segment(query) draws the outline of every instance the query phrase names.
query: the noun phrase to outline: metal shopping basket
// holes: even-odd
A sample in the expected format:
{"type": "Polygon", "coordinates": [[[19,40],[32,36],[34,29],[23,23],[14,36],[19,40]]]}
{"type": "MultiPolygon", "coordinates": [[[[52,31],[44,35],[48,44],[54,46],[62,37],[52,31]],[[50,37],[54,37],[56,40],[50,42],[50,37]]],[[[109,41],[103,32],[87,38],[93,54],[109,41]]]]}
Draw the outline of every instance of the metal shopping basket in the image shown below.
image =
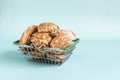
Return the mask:
{"type": "Polygon", "coordinates": [[[15,41],[14,44],[17,44],[19,46],[19,50],[21,51],[23,55],[26,59],[26,60],[30,62],[41,63],[51,64],[60,65],[68,59],[72,53],[75,48],[76,44],[79,44],[77,43],[81,40],[78,38],[77,39],[73,41],[73,42],[69,47],[65,48],[51,48],[42,46],[38,47],[37,47],[34,45],[33,44],[29,45],[19,45],[19,41],[15,41]]]}

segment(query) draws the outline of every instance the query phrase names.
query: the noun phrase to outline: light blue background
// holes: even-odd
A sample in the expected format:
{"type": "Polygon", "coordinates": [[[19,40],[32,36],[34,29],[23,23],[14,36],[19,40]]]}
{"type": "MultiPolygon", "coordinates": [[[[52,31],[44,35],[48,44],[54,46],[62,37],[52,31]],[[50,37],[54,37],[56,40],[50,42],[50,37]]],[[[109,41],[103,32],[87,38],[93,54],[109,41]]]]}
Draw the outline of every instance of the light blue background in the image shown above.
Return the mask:
{"type": "Polygon", "coordinates": [[[120,1],[118,0],[0,0],[0,55],[0,80],[55,80],[107,80],[120,80],[120,1]],[[60,26],[64,29],[69,29],[74,31],[81,40],[77,47],[67,62],[66,62],[61,66],[50,66],[42,64],[36,64],[28,63],[23,57],[20,52],[17,51],[18,47],[13,45],[12,42],[20,38],[22,32],[29,26],[34,24],[38,25],[42,22],[46,22],[47,21],[54,22],[60,26]]]}

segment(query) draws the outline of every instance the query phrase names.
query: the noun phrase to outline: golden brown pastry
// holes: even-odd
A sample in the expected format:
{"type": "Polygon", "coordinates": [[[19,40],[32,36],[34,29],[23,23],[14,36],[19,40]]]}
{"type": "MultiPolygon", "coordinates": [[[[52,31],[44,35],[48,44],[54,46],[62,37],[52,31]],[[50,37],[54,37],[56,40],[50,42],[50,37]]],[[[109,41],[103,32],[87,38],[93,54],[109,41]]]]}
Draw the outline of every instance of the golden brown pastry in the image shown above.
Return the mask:
{"type": "Polygon", "coordinates": [[[53,23],[49,22],[43,22],[45,23],[41,23],[38,28],[38,32],[50,32],[54,30],[59,30],[60,29],[59,26],[53,23]]]}
{"type": "Polygon", "coordinates": [[[26,45],[28,41],[30,38],[30,37],[32,34],[33,33],[37,31],[37,27],[39,26],[33,25],[29,27],[23,32],[23,33],[20,39],[20,44],[25,45],[26,45]]]}
{"type": "Polygon", "coordinates": [[[72,40],[75,40],[76,38],[76,34],[73,32],[69,30],[55,30],[51,32],[52,37],[53,36],[66,35],[72,40]]]}
{"type": "Polygon", "coordinates": [[[69,36],[65,35],[61,34],[63,35],[60,35],[56,37],[51,41],[50,46],[50,47],[55,48],[63,48],[67,47],[71,45],[72,41],[69,36]]]}
{"type": "Polygon", "coordinates": [[[30,39],[31,42],[36,46],[42,46],[40,45],[45,46],[49,46],[50,41],[51,43],[52,38],[49,33],[41,33],[37,32],[33,34],[32,35],[30,39]]]}

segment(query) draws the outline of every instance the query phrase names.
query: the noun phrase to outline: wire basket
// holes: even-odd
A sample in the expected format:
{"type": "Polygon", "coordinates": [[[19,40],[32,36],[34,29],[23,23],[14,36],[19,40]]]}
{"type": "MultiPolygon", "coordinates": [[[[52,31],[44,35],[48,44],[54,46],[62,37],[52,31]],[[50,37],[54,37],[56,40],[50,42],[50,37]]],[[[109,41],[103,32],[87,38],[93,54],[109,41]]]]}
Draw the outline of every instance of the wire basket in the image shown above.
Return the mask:
{"type": "Polygon", "coordinates": [[[19,49],[23,54],[23,55],[26,59],[26,60],[30,62],[41,63],[51,64],[60,65],[68,59],[72,53],[75,48],[76,45],[79,41],[79,39],[77,39],[71,44],[72,45],[66,48],[51,48],[42,46],[38,47],[36,47],[36,46],[32,44],[28,46],[29,45],[19,45],[19,49]]]}

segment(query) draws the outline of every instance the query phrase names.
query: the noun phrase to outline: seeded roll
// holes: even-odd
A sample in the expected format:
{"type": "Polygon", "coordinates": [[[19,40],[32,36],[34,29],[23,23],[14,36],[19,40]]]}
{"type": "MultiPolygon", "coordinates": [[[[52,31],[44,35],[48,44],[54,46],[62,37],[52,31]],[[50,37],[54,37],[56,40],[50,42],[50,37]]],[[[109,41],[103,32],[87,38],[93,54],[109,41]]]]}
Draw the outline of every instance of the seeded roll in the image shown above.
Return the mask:
{"type": "Polygon", "coordinates": [[[71,45],[72,44],[72,40],[70,39],[71,38],[66,35],[60,35],[56,37],[51,41],[50,46],[50,47],[55,48],[65,48],[71,45]]]}
{"type": "Polygon", "coordinates": [[[43,22],[45,23],[41,23],[38,28],[38,32],[48,32],[48,33],[54,30],[59,30],[60,29],[59,26],[54,23],[48,22],[43,22]]]}
{"type": "Polygon", "coordinates": [[[37,31],[37,27],[39,26],[33,25],[29,27],[22,33],[22,35],[20,39],[20,44],[23,45],[27,45],[27,44],[29,41],[30,37],[33,33],[37,31]]]}
{"type": "Polygon", "coordinates": [[[69,30],[55,30],[50,33],[50,34],[55,37],[62,35],[66,35],[67,36],[72,40],[76,40],[76,34],[73,32],[69,30]]]}
{"type": "Polygon", "coordinates": [[[51,42],[52,38],[49,33],[43,33],[37,32],[33,34],[32,35],[30,39],[30,40],[32,43],[33,44],[36,46],[49,46],[50,42],[51,42]]]}

